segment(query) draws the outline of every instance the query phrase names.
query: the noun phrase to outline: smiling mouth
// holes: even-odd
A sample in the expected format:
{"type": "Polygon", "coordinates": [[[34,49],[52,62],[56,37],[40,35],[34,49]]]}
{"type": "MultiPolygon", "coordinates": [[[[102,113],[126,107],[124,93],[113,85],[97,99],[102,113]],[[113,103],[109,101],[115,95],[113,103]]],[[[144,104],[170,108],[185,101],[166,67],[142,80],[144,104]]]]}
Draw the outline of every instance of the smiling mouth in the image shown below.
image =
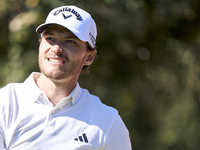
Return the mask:
{"type": "Polygon", "coordinates": [[[64,64],[66,62],[64,60],[56,59],[49,58],[47,59],[49,62],[58,63],[64,64]]]}

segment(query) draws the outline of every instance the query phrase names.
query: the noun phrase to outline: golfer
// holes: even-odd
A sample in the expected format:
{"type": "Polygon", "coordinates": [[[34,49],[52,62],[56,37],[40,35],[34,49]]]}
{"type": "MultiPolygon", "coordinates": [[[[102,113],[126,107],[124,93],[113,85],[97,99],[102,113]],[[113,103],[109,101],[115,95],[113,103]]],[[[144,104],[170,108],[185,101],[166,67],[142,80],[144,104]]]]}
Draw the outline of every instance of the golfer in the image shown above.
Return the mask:
{"type": "Polygon", "coordinates": [[[97,96],[91,95],[87,90],[80,87],[78,81],[80,73],[87,73],[96,56],[96,42],[97,30],[96,25],[90,14],[83,10],[75,6],[62,6],[52,10],[48,15],[45,22],[39,26],[35,31],[40,34],[39,56],[38,57],[40,72],[34,72],[22,83],[11,83],[0,89],[0,150],[131,150],[130,140],[128,131],[122,120],[118,114],[117,110],[102,103],[97,96]]]}

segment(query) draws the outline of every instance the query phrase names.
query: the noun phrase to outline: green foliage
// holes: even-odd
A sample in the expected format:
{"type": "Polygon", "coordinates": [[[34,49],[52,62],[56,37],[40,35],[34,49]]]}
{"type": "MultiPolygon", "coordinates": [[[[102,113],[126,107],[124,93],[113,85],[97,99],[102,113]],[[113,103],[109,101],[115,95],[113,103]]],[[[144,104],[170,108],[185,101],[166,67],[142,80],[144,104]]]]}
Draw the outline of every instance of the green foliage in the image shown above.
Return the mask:
{"type": "Polygon", "coordinates": [[[99,58],[94,62],[90,75],[81,75],[79,81],[82,87],[88,88],[91,93],[99,96],[103,102],[118,109],[121,116],[130,132],[133,148],[140,150],[195,150],[199,149],[200,128],[199,124],[200,102],[200,82],[199,53],[200,41],[200,10],[199,12],[200,1],[196,0],[131,0],[58,0],[54,1],[44,0],[0,0],[0,66],[1,70],[0,79],[0,85],[1,87],[10,82],[22,82],[33,71],[39,71],[37,62],[38,48],[38,36],[35,32],[35,28],[40,24],[44,22],[46,16],[51,9],[58,6],[67,4],[74,4],[90,12],[97,23],[98,31],[97,45],[99,58]]]}

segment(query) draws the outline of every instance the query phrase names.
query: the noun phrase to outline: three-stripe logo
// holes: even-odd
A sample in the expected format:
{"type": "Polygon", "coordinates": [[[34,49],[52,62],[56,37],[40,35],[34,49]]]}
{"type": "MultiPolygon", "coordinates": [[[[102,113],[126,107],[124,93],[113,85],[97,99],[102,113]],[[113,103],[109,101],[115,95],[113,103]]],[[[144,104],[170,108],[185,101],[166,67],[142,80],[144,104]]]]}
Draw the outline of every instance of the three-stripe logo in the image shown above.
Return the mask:
{"type": "Polygon", "coordinates": [[[87,137],[85,133],[81,134],[83,135],[77,136],[79,137],[74,139],[74,140],[83,142],[88,143],[88,141],[87,137]]]}

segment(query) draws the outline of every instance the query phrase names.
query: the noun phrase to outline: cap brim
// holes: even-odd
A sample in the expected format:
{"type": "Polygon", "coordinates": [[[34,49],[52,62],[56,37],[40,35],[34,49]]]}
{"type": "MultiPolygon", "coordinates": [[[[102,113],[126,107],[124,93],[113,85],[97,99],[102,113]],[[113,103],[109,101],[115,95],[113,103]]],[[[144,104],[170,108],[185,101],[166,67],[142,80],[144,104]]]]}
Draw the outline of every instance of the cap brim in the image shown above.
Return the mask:
{"type": "Polygon", "coordinates": [[[39,33],[41,33],[49,26],[53,24],[44,24],[46,23],[42,24],[36,28],[36,32],[39,33]]]}
{"type": "MultiPolygon", "coordinates": [[[[56,24],[62,26],[68,29],[69,30],[75,35],[82,41],[87,42],[87,38],[85,37],[79,32],[75,29],[69,26],[68,27],[58,24],[56,24]]],[[[55,24],[57,23],[46,23],[42,24],[36,28],[36,32],[38,33],[42,33],[47,27],[51,25],[55,24]]]]}

